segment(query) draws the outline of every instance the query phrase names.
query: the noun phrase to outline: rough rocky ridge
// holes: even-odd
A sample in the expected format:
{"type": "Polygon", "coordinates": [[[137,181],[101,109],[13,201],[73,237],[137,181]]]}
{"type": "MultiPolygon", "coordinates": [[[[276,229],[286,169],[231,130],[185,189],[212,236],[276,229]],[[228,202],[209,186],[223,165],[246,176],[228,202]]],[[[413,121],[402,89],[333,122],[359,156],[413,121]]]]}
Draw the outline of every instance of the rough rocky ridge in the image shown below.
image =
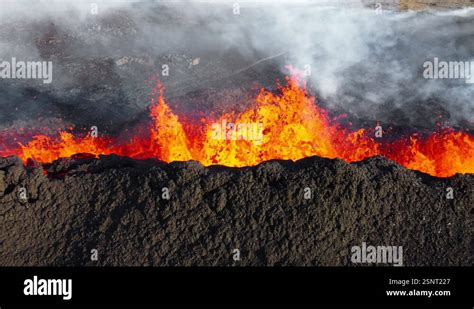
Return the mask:
{"type": "Polygon", "coordinates": [[[156,266],[263,265],[333,266],[352,265],[350,258],[351,247],[365,242],[369,245],[403,246],[403,264],[409,266],[465,266],[473,264],[472,222],[474,199],[472,192],[474,175],[459,175],[443,179],[408,170],[382,158],[374,158],[353,164],[313,156],[296,162],[274,160],[252,167],[238,169],[219,166],[204,167],[197,162],[176,162],[168,164],[155,160],[137,160],[112,155],[95,158],[84,156],[59,160],[50,165],[42,166],[31,162],[26,167],[15,157],[0,159],[0,266],[40,266],[44,265],[97,266],[152,265],[156,266]],[[241,261],[233,261],[233,249],[240,249],[241,261]],[[447,187],[453,188],[454,199],[446,199],[447,187]],[[27,200],[20,200],[20,188],[26,188],[27,200]],[[92,249],[98,249],[98,261],[91,261],[92,249]],[[310,188],[312,197],[305,199],[306,188],[310,188]]]}

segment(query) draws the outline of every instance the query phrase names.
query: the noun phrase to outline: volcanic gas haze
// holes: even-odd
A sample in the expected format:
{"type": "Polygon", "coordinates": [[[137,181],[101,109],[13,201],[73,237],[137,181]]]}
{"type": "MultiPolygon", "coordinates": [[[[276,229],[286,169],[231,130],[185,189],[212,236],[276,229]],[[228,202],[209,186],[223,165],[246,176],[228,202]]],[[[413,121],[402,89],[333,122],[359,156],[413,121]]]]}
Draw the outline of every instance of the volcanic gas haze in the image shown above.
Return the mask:
{"type": "Polygon", "coordinates": [[[53,61],[54,75],[51,85],[4,79],[0,85],[0,156],[17,155],[26,163],[30,159],[44,163],[79,153],[123,155],[138,159],[156,158],[166,162],[196,160],[205,165],[252,166],[271,159],[297,160],[313,156],[356,162],[374,156],[384,156],[408,168],[441,177],[474,172],[472,124],[474,87],[460,80],[446,79],[428,80],[423,77],[423,63],[431,59],[469,61],[473,50],[474,10],[424,13],[388,11],[381,14],[369,8],[336,9],[307,3],[300,5],[243,5],[236,15],[231,6],[196,3],[155,5],[143,3],[99,6],[99,14],[92,14],[90,8],[65,2],[54,7],[46,6],[25,11],[22,5],[11,5],[3,11],[0,32],[0,57],[53,61]],[[297,68],[311,68],[304,77],[288,73],[285,67],[289,62],[297,68]],[[155,75],[163,86],[155,84],[150,105],[149,94],[145,81],[155,75]],[[99,127],[100,133],[97,137],[87,133],[91,127],[99,127]],[[374,131],[381,124],[385,138],[379,138],[374,131]],[[216,124],[227,124],[222,128],[216,139],[216,124]],[[59,119],[63,125],[52,125],[52,119],[59,119]]]}

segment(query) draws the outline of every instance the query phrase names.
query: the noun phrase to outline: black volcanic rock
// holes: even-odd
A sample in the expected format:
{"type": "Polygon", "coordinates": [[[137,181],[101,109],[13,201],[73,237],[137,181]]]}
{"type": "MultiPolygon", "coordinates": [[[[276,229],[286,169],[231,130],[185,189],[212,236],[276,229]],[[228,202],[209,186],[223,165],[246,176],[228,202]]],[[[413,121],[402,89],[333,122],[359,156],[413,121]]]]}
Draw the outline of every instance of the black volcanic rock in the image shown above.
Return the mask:
{"type": "Polygon", "coordinates": [[[60,160],[46,167],[49,173],[44,173],[43,167],[24,167],[17,158],[0,159],[0,266],[29,265],[157,265],[353,265],[350,260],[351,247],[365,242],[369,245],[403,246],[404,265],[463,265],[473,264],[472,219],[474,200],[472,193],[474,175],[458,175],[444,180],[405,169],[383,158],[375,158],[354,164],[313,157],[294,162],[274,160],[249,168],[204,167],[197,162],[177,162],[169,164],[154,160],[141,161],[115,156],[103,156],[98,159],[82,158],[60,160]],[[19,201],[19,189],[27,188],[28,202],[19,201]],[[232,260],[233,249],[240,249],[241,261],[232,260]],[[447,187],[454,188],[454,200],[446,199],[447,187]],[[98,249],[98,261],[91,261],[91,249],[98,249]],[[312,198],[304,199],[305,188],[311,188],[312,198]],[[170,200],[165,199],[163,188],[169,188],[170,200]]]}

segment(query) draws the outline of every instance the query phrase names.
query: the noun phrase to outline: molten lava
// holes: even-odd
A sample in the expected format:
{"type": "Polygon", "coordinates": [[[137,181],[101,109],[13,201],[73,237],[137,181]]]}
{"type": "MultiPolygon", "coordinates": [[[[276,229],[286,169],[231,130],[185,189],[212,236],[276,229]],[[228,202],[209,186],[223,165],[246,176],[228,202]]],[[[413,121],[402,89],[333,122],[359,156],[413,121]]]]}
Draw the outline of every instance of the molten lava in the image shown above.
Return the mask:
{"type": "Polygon", "coordinates": [[[443,129],[428,136],[414,135],[391,142],[381,142],[366,130],[349,131],[336,121],[331,121],[326,112],[315,104],[315,98],[309,95],[305,86],[300,85],[297,77],[286,78],[287,85],[279,85],[278,94],[263,89],[259,92],[252,107],[241,113],[227,113],[216,119],[205,118],[198,124],[187,123],[181,120],[164,101],[163,89],[158,83],[153,93],[151,109],[151,121],[146,134],[137,134],[125,143],[109,137],[78,136],[66,131],[59,131],[58,136],[36,135],[26,144],[17,143],[16,147],[4,147],[0,151],[1,156],[16,155],[25,162],[29,159],[45,163],[49,163],[57,159],[71,156],[78,153],[88,153],[96,156],[100,155],[115,154],[141,159],[148,158],[156,158],[166,162],[196,160],[207,166],[217,164],[235,167],[250,166],[273,159],[296,160],[314,155],[329,158],[339,158],[349,162],[359,161],[373,156],[382,155],[408,168],[440,177],[448,177],[458,173],[474,173],[474,137],[466,132],[443,129]]]}

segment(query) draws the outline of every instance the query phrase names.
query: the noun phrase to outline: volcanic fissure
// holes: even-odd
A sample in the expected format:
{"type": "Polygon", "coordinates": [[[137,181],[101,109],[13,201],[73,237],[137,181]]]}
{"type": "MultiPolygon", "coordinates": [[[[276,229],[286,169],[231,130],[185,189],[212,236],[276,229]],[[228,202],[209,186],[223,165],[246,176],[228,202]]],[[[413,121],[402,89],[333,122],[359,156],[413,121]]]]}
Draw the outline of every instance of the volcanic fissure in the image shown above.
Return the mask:
{"type": "MultiPolygon", "coordinates": [[[[199,123],[185,121],[166,104],[164,96],[164,88],[158,81],[152,93],[152,101],[150,113],[152,120],[144,134],[134,134],[125,142],[109,136],[78,135],[68,131],[60,130],[56,136],[48,135],[35,135],[26,143],[17,143],[17,146],[0,149],[0,156],[18,156],[25,164],[30,160],[42,163],[50,163],[60,158],[66,158],[78,154],[88,154],[94,156],[113,154],[139,159],[155,158],[166,162],[195,160],[206,166],[221,165],[232,167],[253,166],[272,159],[290,160],[294,161],[311,156],[342,159],[347,162],[355,162],[376,156],[383,156],[409,169],[420,171],[438,177],[448,177],[458,173],[474,173],[474,136],[464,131],[458,131],[451,128],[441,128],[430,134],[413,134],[388,142],[379,141],[374,134],[374,129],[360,129],[352,131],[341,125],[337,118],[329,118],[327,111],[317,105],[315,97],[309,94],[306,84],[293,68],[289,67],[293,74],[285,79],[285,84],[279,85],[276,93],[262,88],[251,107],[240,113],[227,113],[216,119],[209,117],[201,119],[199,123]],[[259,125],[245,129],[238,124],[248,124],[259,125]],[[216,138],[216,128],[221,131],[222,137],[216,138]],[[248,131],[254,131],[254,138],[248,138],[248,131]],[[258,127],[261,131],[259,139],[254,139],[258,134],[258,127]]],[[[10,139],[15,133],[7,132],[10,139]]]]}

